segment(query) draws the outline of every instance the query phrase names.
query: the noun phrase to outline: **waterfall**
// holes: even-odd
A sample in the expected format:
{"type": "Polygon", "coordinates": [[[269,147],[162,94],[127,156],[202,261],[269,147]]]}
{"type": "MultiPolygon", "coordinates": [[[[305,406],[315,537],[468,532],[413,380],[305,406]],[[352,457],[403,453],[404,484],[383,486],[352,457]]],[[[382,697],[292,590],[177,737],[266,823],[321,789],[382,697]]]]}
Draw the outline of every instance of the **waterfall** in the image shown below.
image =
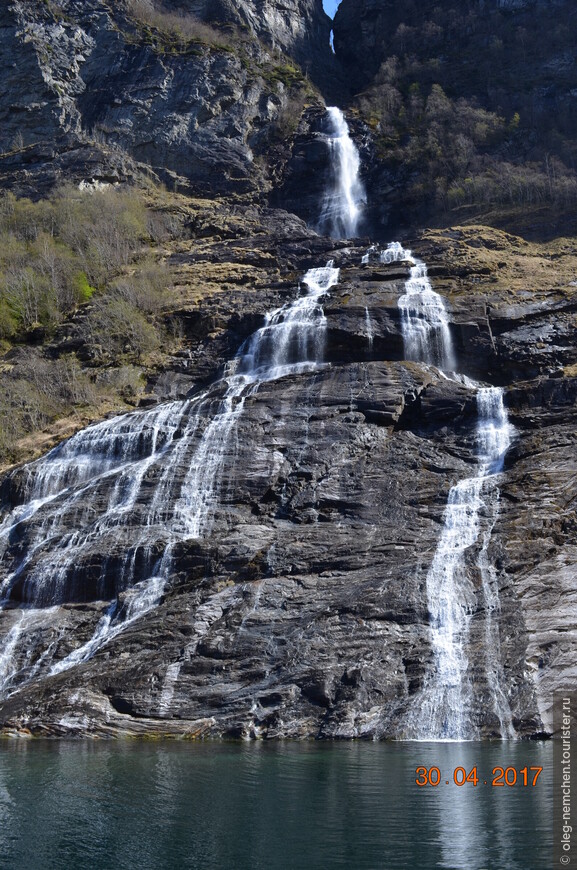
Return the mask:
{"type": "Polygon", "coordinates": [[[246,396],[258,389],[259,384],[288,375],[309,371],[322,361],[326,320],[319,300],[338,280],[339,270],[330,265],[309,270],[302,281],[308,288],[307,295],[277,309],[266,316],[265,323],[240,349],[234,362],[235,373],[228,376],[226,393],[219,410],[213,417],[204,434],[184,483],[181,498],[187,537],[197,537],[207,532],[217,497],[226,446],[236,423],[242,412],[246,396]]]}
{"type": "MultiPolygon", "coordinates": [[[[412,255],[410,251],[404,249],[399,242],[391,242],[384,251],[381,251],[379,258],[381,262],[389,264],[395,262],[399,262],[406,261],[414,263],[412,255]]],[[[372,251],[369,248],[369,253],[372,251]]]]}
{"type": "Polygon", "coordinates": [[[416,699],[411,715],[409,736],[425,740],[444,739],[459,740],[476,738],[477,731],[474,721],[474,687],[471,682],[469,654],[471,619],[478,607],[477,596],[471,577],[471,561],[481,575],[483,606],[485,613],[485,630],[483,640],[486,679],[491,691],[493,709],[503,736],[513,736],[511,711],[502,685],[504,681],[500,662],[498,625],[493,621],[499,607],[497,579],[489,564],[487,551],[496,516],[490,504],[496,485],[495,477],[501,472],[505,454],[511,442],[512,429],[508,422],[501,388],[479,388],[476,396],[478,417],[476,432],[478,467],[476,476],[462,480],[451,488],[443,518],[443,528],[426,581],[431,640],[434,660],[432,669],[425,679],[420,698],[416,699]]]}
{"type": "Polygon", "coordinates": [[[372,320],[370,314],[368,307],[365,307],[365,332],[368,344],[368,350],[372,352],[374,340],[374,332],[372,320]]]}
{"type": "Polygon", "coordinates": [[[13,611],[14,602],[21,603],[21,617],[6,631],[0,665],[0,693],[5,694],[37,675],[41,665],[55,674],[91,657],[100,647],[158,604],[174,567],[173,552],[179,543],[208,534],[218,502],[219,486],[226,463],[235,462],[231,437],[247,396],[257,391],[260,384],[287,375],[311,371],[322,363],[326,320],[319,300],[338,281],[339,271],[331,262],[326,267],[309,270],[303,278],[306,294],[266,315],[265,324],[239,350],[224,378],[199,397],[113,418],[84,429],[40,459],[16,472],[16,491],[25,491],[24,502],[7,511],[0,526],[0,551],[4,572],[0,585],[0,609],[13,611]],[[57,605],[72,601],[111,600],[91,636],[59,660],[47,648],[39,655],[33,643],[42,644],[57,605]]]}
{"type": "MultiPolygon", "coordinates": [[[[431,287],[426,265],[395,241],[378,256],[382,263],[409,262],[411,266],[404,294],[398,299],[406,359],[432,364],[452,373],[451,377],[476,390],[477,420],[475,434],[477,473],[451,487],[443,516],[443,528],[425,581],[433,664],[425,678],[420,694],[412,702],[404,735],[414,739],[432,740],[443,739],[454,740],[471,739],[477,736],[475,697],[479,682],[486,682],[497,729],[503,737],[515,737],[501,660],[498,617],[500,606],[497,573],[489,558],[491,536],[498,516],[499,494],[498,480],[513,434],[504,405],[502,388],[483,387],[466,377],[455,373],[455,360],[444,301],[431,287]],[[474,641],[482,647],[483,664],[475,659],[476,679],[472,683],[470,662],[474,641]],[[473,614],[481,614],[483,627],[474,637],[471,626],[473,614]],[[476,587],[472,579],[479,576],[480,582],[476,587]]],[[[373,249],[369,249],[363,262],[368,262],[373,249]]]]}
{"type": "Polygon", "coordinates": [[[442,297],[434,291],[429,280],[425,263],[413,257],[411,251],[403,249],[398,243],[393,243],[384,253],[384,262],[403,260],[411,263],[410,275],[405,285],[405,293],[397,300],[401,315],[401,320],[406,359],[424,362],[435,365],[445,371],[455,370],[455,362],[446,309],[442,297]]]}
{"type": "Polygon", "coordinates": [[[375,256],[378,252],[378,245],[371,245],[365,254],[361,257],[361,265],[367,265],[370,263],[371,257],[375,256]]]}
{"type": "Polygon", "coordinates": [[[330,183],[324,197],[317,231],[336,239],[357,237],[359,224],[366,199],[364,188],[359,177],[360,159],[358,151],[350,136],[348,126],[341,110],[336,107],[327,107],[329,130],[326,140],[329,150],[329,168],[331,175],[330,183]]]}

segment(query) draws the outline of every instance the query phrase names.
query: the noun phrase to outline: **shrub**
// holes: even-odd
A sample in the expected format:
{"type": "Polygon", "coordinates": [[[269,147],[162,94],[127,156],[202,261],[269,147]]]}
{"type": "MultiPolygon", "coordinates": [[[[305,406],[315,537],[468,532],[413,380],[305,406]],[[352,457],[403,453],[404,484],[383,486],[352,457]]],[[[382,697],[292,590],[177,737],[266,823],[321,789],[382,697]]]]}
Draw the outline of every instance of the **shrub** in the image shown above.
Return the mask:
{"type": "Polygon", "coordinates": [[[109,295],[97,299],[84,323],[84,339],[91,353],[93,361],[101,363],[117,363],[121,361],[139,361],[160,348],[160,338],[153,324],[149,323],[141,312],[121,296],[109,295]]]}
{"type": "Polygon", "coordinates": [[[27,199],[18,199],[8,192],[0,197],[0,338],[11,337],[37,327],[52,328],[77,307],[91,298],[98,287],[103,285],[132,261],[148,232],[148,214],[141,198],[134,190],[108,189],[91,193],[80,192],[77,188],[67,186],[60,189],[49,199],[34,203],[27,199]]]}

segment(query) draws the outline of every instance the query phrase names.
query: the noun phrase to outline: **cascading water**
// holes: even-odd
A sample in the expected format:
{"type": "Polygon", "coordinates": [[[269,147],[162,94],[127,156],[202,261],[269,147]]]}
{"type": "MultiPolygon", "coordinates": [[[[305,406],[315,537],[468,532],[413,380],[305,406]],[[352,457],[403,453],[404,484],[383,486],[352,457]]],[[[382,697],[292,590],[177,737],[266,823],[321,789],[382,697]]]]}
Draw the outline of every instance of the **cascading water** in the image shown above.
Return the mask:
{"type": "MultiPolygon", "coordinates": [[[[469,655],[471,618],[475,611],[484,611],[484,632],[479,641],[483,649],[485,678],[492,701],[497,731],[504,737],[513,737],[512,715],[504,687],[505,682],[500,657],[499,627],[496,618],[500,608],[497,576],[489,558],[489,546],[497,515],[499,490],[497,482],[512,435],[503,402],[503,390],[493,387],[481,387],[469,379],[454,373],[450,375],[476,391],[477,419],[476,433],[477,475],[461,481],[451,488],[443,518],[443,528],[426,581],[433,665],[426,677],[420,694],[412,703],[404,736],[416,739],[470,739],[479,734],[474,720],[476,688],[471,679],[469,655]],[[477,592],[472,580],[472,570],[481,576],[481,589],[477,592]]],[[[410,252],[394,241],[378,257],[383,263],[404,262],[412,263],[404,294],[398,299],[406,358],[434,365],[451,373],[456,367],[444,300],[432,289],[425,264],[415,259],[410,252]]],[[[370,249],[364,262],[368,262],[375,249],[370,249]]]]}
{"type": "Polygon", "coordinates": [[[420,697],[414,702],[407,736],[423,740],[446,739],[454,740],[471,739],[478,735],[474,719],[474,687],[471,681],[469,651],[471,617],[477,609],[484,609],[485,631],[483,642],[486,678],[501,736],[514,737],[511,712],[503,686],[503,676],[499,653],[499,632],[494,617],[500,608],[497,579],[488,559],[488,548],[496,514],[492,508],[497,488],[495,477],[501,472],[505,454],[511,442],[512,432],[504,407],[502,389],[479,388],[477,395],[478,420],[476,432],[478,471],[476,476],[459,481],[450,491],[443,519],[443,528],[426,581],[431,637],[434,660],[432,671],[426,677],[420,697]],[[479,604],[471,576],[471,559],[476,552],[474,563],[481,575],[483,603],[479,604]]]}
{"type": "Polygon", "coordinates": [[[367,338],[368,346],[369,351],[372,351],[373,347],[374,339],[374,332],[372,320],[370,314],[368,307],[365,307],[365,333],[367,338]]]}
{"type": "Polygon", "coordinates": [[[424,362],[435,365],[446,371],[455,370],[455,362],[445,305],[441,296],[434,291],[429,280],[425,263],[414,258],[410,250],[403,249],[398,243],[394,243],[382,254],[383,262],[392,262],[402,260],[411,263],[410,275],[405,285],[405,293],[397,300],[401,315],[401,320],[406,359],[424,362]]]}
{"type": "Polygon", "coordinates": [[[348,126],[341,110],[335,107],[328,107],[327,111],[330,130],[326,139],[330,154],[329,169],[332,177],[323,201],[318,227],[318,232],[336,239],[356,237],[366,199],[365,191],[359,175],[360,169],[360,157],[357,149],[350,136],[348,126]]]}
{"type": "Polygon", "coordinates": [[[339,270],[330,265],[308,271],[303,279],[308,294],[268,314],[264,325],[240,348],[228,374],[209,391],[192,400],[169,403],[146,412],[135,412],[91,426],[25,468],[25,501],[8,512],[0,526],[0,553],[6,573],[0,586],[0,606],[11,618],[0,659],[0,693],[5,694],[37,675],[41,668],[55,674],[89,658],[94,652],[158,603],[173,569],[173,552],[181,542],[207,534],[217,505],[219,485],[226,461],[235,461],[229,439],[247,396],[256,391],[261,383],[314,369],[322,362],[325,319],[319,300],[338,280],[339,270]],[[113,599],[91,636],[60,660],[51,654],[58,639],[39,656],[33,638],[46,632],[56,605],[69,601],[113,599]],[[22,603],[19,615],[14,610],[14,602],[22,603]]]}

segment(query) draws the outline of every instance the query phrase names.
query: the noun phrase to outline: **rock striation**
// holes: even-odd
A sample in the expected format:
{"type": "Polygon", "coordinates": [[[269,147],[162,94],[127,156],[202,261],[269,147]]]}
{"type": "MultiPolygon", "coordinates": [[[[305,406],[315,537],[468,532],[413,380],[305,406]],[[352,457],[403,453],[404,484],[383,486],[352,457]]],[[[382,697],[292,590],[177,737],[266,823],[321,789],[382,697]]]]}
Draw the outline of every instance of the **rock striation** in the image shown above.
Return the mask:
{"type": "MultiPolygon", "coordinates": [[[[315,238],[294,228],[283,240],[297,270],[334,258],[341,277],[325,299],[325,365],[265,382],[246,398],[225,451],[209,528],[200,536],[183,539],[172,552],[172,567],[158,605],[130,619],[137,587],[118,588],[119,564],[146,530],[147,552],[161,556],[166,544],[162,526],[148,525],[148,503],[168,462],[179,486],[188,470],[168,454],[150,467],[127,521],[104,546],[102,536],[81,549],[74,572],[64,577],[57,596],[27,612],[18,605],[36,596],[31,584],[12,584],[12,605],[1,614],[3,637],[12,642],[12,675],[2,659],[6,690],[0,709],[3,732],[57,735],[220,735],[254,737],[401,737],[432,660],[425,582],[436,549],[449,487],[476,472],[475,389],[429,365],[405,361],[398,304],[408,276],[408,263],[384,263],[366,250],[315,238]],[[60,672],[55,664],[91,641],[112,605],[122,628],[88,658],[60,672]]],[[[573,684],[576,635],[572,614],[575,596],[575,411],[577,395],[574,323],[576,254],[570,242],[542,250],[495,230],[467,228],[427,232],[413,247],[430,265],[432,284],[449,301],[449,321],[461,370],[482,382],[501,382],[515,434],[492,510],[494,521],[487,553],[498,588],[500,653],[513,727],[520,737],[550,731],[552,693],[573,684]]],[[[472,616],[469,653],[481,702],[475,713],[479,736],[500,734],[483,668],[484,608],[479,576],[471,569],[477,604],[472,616]]],[[[238,316],[252,292],[249,286],[225,305],[216,298],[191,305],[188,318],[218,316],[219,328],[211,336],[190,333],[190,347],[223,347],[222,336],[251,332],[259,316],[239,327],[238,316]]],[[[95,522],[119,481],[113,474],[73,498],[79,528],[95,522]]],[[[2,483],[5,510],[27,500],[34,467],[13,471],[2,483]]],[[[16,563],[26,548],[35,520],[16,526],[5,545],[4,566],[16,563]]],[[[211,401],[199,414],[199,433],[209,426],[224,386],[215,381],[211,401]]],[[[292,284],[288,274],[265,305],[297,295],[298,271],[292,284]]],[[[468,555],[474,567],[480,540],[468,555]]],[[[34,558],[51,545],[45,540],[34,558]]]]}
{"type": "Polygon", "coordinates": [[[185,4],[175,3],[170,4],[181,10],[191,11],[201,19],[211,22],[232,23],[247,27],[254,35],[293,58],[312,76],[313,80],[327,80],[327,75],[331,69],[331,56],[329,44],[331,21],[323,9],[322,0],[289,0],[280,4],[271,0],[260,2],[253,0],[242,0],[236,3],[229,0],[194,0],[185,4]]]}
{"type": "Polygon", "coordinates": [[[12,187],[28,192],[40,184],[44,189],[56,181],[87,178],[108,182],[133,178],[137,164],[159,174],[164,180],[199,193],[261,193],[271,185],[267,167],[269,152],[302,108],[305,98],[321,101],[318,93],[295,62],[309,58],[314,69],[328,69],[332,56],[329,47],[329,20],[322,10],[321,0],[255,8],[253,3],[192,4],[192,8],[169,3],[151,16],[152,4],[133,2],[119,4],[113,9],[101,0],[61,0],[45,4],[37,0],[6,3],[0,12],[0,67],[6,86],[0,105],[0,172],[12,187]]]}

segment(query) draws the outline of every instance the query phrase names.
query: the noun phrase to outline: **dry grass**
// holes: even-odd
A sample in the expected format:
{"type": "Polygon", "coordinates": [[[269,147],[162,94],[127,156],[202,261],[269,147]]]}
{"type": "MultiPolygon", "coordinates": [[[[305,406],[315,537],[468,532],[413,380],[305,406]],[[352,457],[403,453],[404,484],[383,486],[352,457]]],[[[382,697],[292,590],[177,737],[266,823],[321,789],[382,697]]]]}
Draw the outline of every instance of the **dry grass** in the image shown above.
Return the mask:
{"type": "Polygon", "coordinates": [[[164,9],[159,3],[155,3],[151,0],[128,0],[127,11],[137,24],[155,30],[170,41],[187,42],[194,42],[211,45],[219,45],[223,43],[222,34],[215,28],[201,21],[192,14],[183,15],[177,12],[164,9]]]}
{"type": "Polygon", "coordinates": [[[498,299],[515,303],[530,299],[533,303],[577,296],[577,287],[572,282],[577,281],[577,250],[571,240],[558,239],[546,244],[533,243],[505,232],[485,226],[460,226],[445,230],[427,230],[422,237],[427,249],[422,252],[429,265],[438,262],[462,278],[436,278],[435,283],[436,289],[450,297],[470,294],[473,284],[477,293],[490,297],[496,303],[498,299]]]}

